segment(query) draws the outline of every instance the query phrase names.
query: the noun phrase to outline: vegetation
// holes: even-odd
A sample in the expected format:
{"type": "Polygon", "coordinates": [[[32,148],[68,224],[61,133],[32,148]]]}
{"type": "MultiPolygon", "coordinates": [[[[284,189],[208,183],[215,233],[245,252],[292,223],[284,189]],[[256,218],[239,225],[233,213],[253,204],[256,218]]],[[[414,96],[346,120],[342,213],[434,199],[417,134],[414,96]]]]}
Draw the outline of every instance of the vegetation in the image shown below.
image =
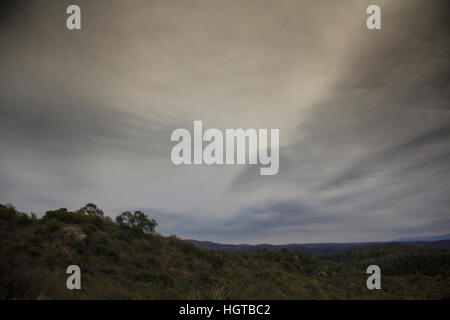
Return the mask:
{"type": "Polygon", "coordinates": [[[122,213],[114,221],[93,204],[89,204],[74,213],[64,209],[49,211],[40,219],[17,211],[11,206],[0,205],[0,299],[7,299],[436,299],[449,298],[450,286],[450,251],[444,249],[422,248],[396,244],[362,247],[327,256],[318,256],[294,250],[262,250],[233,253],[199,248],[174,236],[164,237],[155,232],[156,222],[140,211],[122,213]],[[382,272],[382,290],[367,290],[365,269],[372,264],[380,265],[382,272]],[[66,285],[66,267],[72,264],[79,265],[82,271],[82,290],[67,290],[66,285]]]}

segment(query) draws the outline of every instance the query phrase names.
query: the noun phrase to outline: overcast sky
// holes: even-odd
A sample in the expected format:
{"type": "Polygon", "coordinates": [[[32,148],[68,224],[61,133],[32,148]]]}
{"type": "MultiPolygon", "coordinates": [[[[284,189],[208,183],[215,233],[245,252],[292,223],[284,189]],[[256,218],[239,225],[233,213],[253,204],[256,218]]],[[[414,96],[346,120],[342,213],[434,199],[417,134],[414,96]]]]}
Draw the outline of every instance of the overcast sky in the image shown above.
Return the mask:
{"type": "Polygon", "coordinates": [[[366,28],[366,7],[375,1],[356,0],[336,1],[267,1],[261,0],[183,1],[14,1],[0,8],[0,202],[13,204],[20,210],[42,214],[47,210],[63,207],[75,210],[88,202],[94,202],[112,217],[125,210],[143,210],[159,222],[158,231],[166,235],[231,243],[283,243],[365,241],[384,241],[407,236],[429,236],[450,232],[450,64],[449,1],[381,0],[382,30],[371,31],[366,28]],[[280,128],[280,172],[274,176],[261,176],[256,166],[174,166],[170,159],[172,130],[179,128],[192,129],[194,120],[202,120],[204,128],[280,128]],[[81,7],[82,31],[67,31],[65,22],[67,5],[74,3],[81,7]]]}

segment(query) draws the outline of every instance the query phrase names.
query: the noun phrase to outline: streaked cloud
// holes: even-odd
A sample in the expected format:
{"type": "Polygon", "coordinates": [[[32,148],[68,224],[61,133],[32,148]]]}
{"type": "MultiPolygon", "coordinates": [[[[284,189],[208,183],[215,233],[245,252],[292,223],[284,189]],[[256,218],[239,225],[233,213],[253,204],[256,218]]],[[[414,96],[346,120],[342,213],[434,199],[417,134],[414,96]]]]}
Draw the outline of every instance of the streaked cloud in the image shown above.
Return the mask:
{"type": "Polygon", "coordinates": [[[1,10],[0,129],[0,202],[13,202],[19,209],[41,213],[56,207],[77,208],[87,202],[95,202],[111,215],[130,209],[144,209],[157,220],[163,233],[211,241],[265,243],[386,240],[412,235],[432,235],[449,232],[450,148],[450,61],[449,6],[446,1],[382,1],[382,31],[370,31],[365,28],[365,9],[371,1],[199,1],[81,1],[83,30],[68,32],[64,23],[67,0],[43,4],[38,1],[18,1],[1,10]],[[194,120],[202,120],[207,128],[280,128],[280,174],[262,178],[254,166],[176,167],[170,161],[170,134],[174,128],[191,128],[194,120]]]}

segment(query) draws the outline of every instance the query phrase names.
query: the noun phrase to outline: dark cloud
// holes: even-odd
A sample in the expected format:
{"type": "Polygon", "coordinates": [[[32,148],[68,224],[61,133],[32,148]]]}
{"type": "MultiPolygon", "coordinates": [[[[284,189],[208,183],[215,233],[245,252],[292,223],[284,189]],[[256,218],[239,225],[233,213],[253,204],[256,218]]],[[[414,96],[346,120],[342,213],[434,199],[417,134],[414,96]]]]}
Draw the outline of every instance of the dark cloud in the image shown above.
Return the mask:
{"type": "Polygon", "coordinates": [[[0,26],[3,30],[7,28],[11,28],[20,23],[25,23],[30,16],[27,11],[27,7],[28,1],[24,0],[18,0],[16,1],[5,1],[1,2],[0,7],[0,26]]]}
{"type": "Polygon", "coordinates": [[[450,163],[448,158],[450,155],[450,146],[448,143],[450,140],[450,122],[449,125],[440,126],[418,135],[406,141],[375,154],[372,154],[352,164],[351,168],[345,170],[339,173],[336,177],[330,179],[320,188],[334,188],[339,186],[350,180],[361,179],[367,176],[378,169],[383,170],[383,167],[397,166],[395,175],[398,176],[428,169],[439,169],[444,173],[448,172],[450,168],[450,163]],[[430,146],[436,146],[432,153],[424,149],[430,146]]]}
{"type": "Polygon", "coordinates": [[[160,231],[169,235],[174,230],[181,230],[179,236],[186,238],[194,237],[202,239],[210,239],[214,238],[222,241],[235,242],[239,239],[245,239],[251,242],[255,242],[255,239],[277,239],[281,233],[288,233],[289,236],[293,234],[303,233],[312,234],[321,232],[321,227],[324,223],[328,224],[336,222],[340,220],[329,214],[322,212],[316,212],[298,202],[286,201],[268,202],[267,204],[244,207],[239,210],[239,215],[225,218],[218,218],[213,216],[203,217],[197,217],[191,213],[187,212],[176,213],[165,210],[150,208],[145,209],[146,212],[160,222],[160,231]]]}
{"type": "MultiPolygon", "coordinates": [[[[399,5],[392,11],[384,10],[393,33],[364,34],[364,39],[360,39],[358,49],[349,54],[352,58],[347,71],[323,99],[318,101],[298,130],[298,140],[282,148],[280,166],[290,168],[264,182],[272,183],[272,191],[290,186],[293,199],[296,193],[304,199],[311,212],[333,212],[338,221],[324,219],[323,224],[339,226],[345,221],[351,230],[350,218],[359,223],[358,230],[366,230],[365,223],[378,217],[385,223],[375,223],[382,237],[394,237],[396,233],[406,232],[412,224],[411,232],[420,233],[446,232],[448,225],[448,208],[447,194],[450,189],[449,161],[450,147],[450,116],[448,112],[450,92],[448,77],[450,69],[450,42],[448,30],[443,26],[448,25],[448,11],[442,11],[445,4],[441,2],[431,8],[424,8],[425,3],[417,2],[399,5]],[[409,227],[392,228],[392,223],[409,227]],[[436,222],[427,223],[428,218],[436,222]]],[[[232,184],[233,190],[248,190],[263,183],[248,167],[232,184]]],[[[279,208],[272,216],[282,215],[283,208],[279,208]]]]}

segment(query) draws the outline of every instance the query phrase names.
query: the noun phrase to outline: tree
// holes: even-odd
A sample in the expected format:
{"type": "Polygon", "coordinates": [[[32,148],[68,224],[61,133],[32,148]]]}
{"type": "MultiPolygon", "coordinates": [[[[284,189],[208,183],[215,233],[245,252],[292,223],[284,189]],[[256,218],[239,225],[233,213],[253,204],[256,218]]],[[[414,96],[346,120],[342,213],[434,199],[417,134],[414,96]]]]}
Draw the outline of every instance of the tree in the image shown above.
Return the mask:
{"type": "Polygon", "coordinates": [[[83,207],[78,210],[78,212],[83,214],[95,216],[102,218],[104,217],[104,215],[103,211],[94,204],[92,203],[88,203],[83,207]]]}
{"type": "Polygon", "coordinates": [[[121,214],[115,218],[117,224],[128,227],[134,230],[140,231],[146,234],[150,234],[154,232],[156,225],[157,227],[157,222],[153,219],[149,219],[147,215],[141,211],[135,211],[134,214],[129,211],[126,211],[121,214]]]}

